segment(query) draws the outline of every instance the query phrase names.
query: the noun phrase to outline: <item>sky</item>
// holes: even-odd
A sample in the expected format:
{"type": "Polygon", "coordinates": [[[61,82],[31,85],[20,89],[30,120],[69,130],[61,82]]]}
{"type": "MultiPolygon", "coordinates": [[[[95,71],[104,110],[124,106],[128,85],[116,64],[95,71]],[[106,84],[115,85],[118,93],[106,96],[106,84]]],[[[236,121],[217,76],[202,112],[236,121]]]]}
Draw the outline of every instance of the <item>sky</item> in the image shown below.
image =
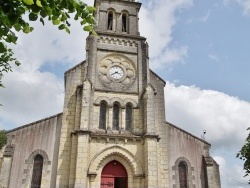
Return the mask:
{"type": "MultiPolygon", "coordinates": [[[[210,153],[220,166],[222,188],[242,188],[249,187],[247,178],[243,178],[243,162],[235,157],[243,144],[248,133],[246,129],[250,126],[250,52],[250,0],[211,0],[207,1],[189,0],[141,0],[142,5],[139,16],[140,34],[146,38],[149,45],[150,59],[150,68],[166,81],[165,94],[166,120],[186,130],[199,138],[206,129],[205,139],[212,144],[210,153]]],[[[13,67],[13,72],[6,75],[3,80],[6,89],[0,89],[0,103],[4,106],[0,106],[0,129],[10,129],[62,112],[64,93],[64,72],[85,59],[85,40],[88,34],[82,31],[79,23],[72,21],[71,34],[58,30],[49,23],[44,26],[38,22],[31,23],[36,29],[29,35],[18,33],[18,44],[13,46],[16,57],[23,63],[20,67],[13,67]]],[[[93,0],[85,0],[89,5],[93,5],[93,0]]]]}

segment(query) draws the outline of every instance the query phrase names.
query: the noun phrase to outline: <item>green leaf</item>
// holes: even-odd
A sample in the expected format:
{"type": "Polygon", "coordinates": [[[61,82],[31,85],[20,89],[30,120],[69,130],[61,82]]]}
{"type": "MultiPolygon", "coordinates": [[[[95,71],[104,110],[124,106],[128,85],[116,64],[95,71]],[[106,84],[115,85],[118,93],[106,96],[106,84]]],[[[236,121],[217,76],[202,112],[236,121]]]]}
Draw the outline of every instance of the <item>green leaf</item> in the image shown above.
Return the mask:
{"type": "Polygon", "coordinates": [[[43,26],[45,25],[43,18],[40,18],[40,22],[44,25],[43,26]]]}
{"type": "Polygon", "coordinates": [[[40,11],[40,15],[44,18],[48,15],[48,13],[47,9],[43,9],[40,11]]]}
{"type": "Polygon", "coordinates": [[[58,19],[56,20],[52,20],[52,23],[55,25],[59,25],[60,24],[60,20],[58,19]]]}
{"type": "Polygon", "coordinates": [[[29,20],[32,21],[36,21],[38,17],[37,14],[36,14],[32,12],[29,14],[29,20]]]}
{"type": "Polygon", "coordinates": [[[32,0],[23,0],[24,3],[28,5],[30,5],[34,4],[34,1],[32,0]]]}
{"type": "Polygon", "coordinates": [[[15,35],[11,34],[9,34],[5,40],[7,42],[12,43],[16,43],[17,39],[17,37],[15,35]]]}
{"type": "Polygon", "coordinates": [[[61,17],[61,21],[63,21],[67,20],[67,17],[65,13],[63,13],[61,17]]]}
{"type": "Polygon", "coordinates": [[[39,7],[43,7],[40,0],[36,0],[36,5],[39,7]]]}
{"type": "Polygon", "coordinates": [[[65,29],[66,25],[65,24],[61,24],[58,28],[60,29],[58,30],[62,30],[65,29]]]}
{"type": "Polygon", "coordinates": [[[31,32],[29,27],[27,26],[26,25],[23,29],[23,32],[27,34],[27,33],[31,32]]]}
{"type": "Polygon", "coordinates": [[[91,17],[87,17],[86,19],[87,23],[92,24],[93,24],[93,19],[91,17]]]}
{"type": "Polygon", "coordinates": [[[15,24],[14,27],[17,32],[19,32],[21,29],[21,25],[19,24],[15,24]]]}
{"type": "Polygon", "coordinates": [[[85,19],[81,21],[80,24],[83,25],[87,23],[86,19],[85,19]]]}
{"type": "Polygon", "coordinates": [[[67,21],[66,22],[66,23],[69,28],[71,24],[67,21]]]}
{"type": "Polygon", "coordinates": [[[92,27],[90,26],[86,26],[82,29],[84,29],[84,31],[88,31],[88,32],[92,30],[92,27]]]}
{"type": "Polygon", "coordinates": [[[91,34],[94,36],[98,36],[98,34],[93,30],[91,30],[91,34]]]}
{"type": "Polygon", "coordinates": [[[91,6],[87,6],[86,8],[89,12],[93,13],[95,10],[95,8],[91,6]]]}
{"type": "Polygon", "coordinates": [[[68,27],[65,27],[66,32],[69,34],[70,34],[70,31],[68,27]]]}
{"type": "Polygon", "coordinates": [[[35,13],[37,13],[41,11],[41,7],[39,7],[35,4],[34,4],[29,7],[31,7],[31,11],[35,13]]]}
{"type": "Polygon", "coordinates": [[[46,7],[45,10],[46,10],[46,14],[49,16],[51,16],[53,11],[52,10],[50,7],[46,7]]]}
{"type": "Polygon", "coordinates": [[[73,2],[73,6],[75,9],[78,8],[79,4],[75,2],[73,2]]]}
{"type": "Polygon", "coordinates": [[[0,53],[3,53],[7,51],[6,47],[5,46],[1,41],[0,44],[0,53]]]}

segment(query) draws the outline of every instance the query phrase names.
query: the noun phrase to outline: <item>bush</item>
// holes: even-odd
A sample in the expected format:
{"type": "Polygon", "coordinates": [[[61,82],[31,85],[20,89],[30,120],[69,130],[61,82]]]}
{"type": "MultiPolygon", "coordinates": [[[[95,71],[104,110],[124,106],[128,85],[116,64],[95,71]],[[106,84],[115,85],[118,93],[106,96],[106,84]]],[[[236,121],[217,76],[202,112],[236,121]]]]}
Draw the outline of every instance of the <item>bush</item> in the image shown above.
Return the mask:
{"type": "Polygon", "coordinates": [[[1,150],[3,146],[7,143],[7,139],[6,132],[5,130],[0,130],[0,148],[1,150]]]}

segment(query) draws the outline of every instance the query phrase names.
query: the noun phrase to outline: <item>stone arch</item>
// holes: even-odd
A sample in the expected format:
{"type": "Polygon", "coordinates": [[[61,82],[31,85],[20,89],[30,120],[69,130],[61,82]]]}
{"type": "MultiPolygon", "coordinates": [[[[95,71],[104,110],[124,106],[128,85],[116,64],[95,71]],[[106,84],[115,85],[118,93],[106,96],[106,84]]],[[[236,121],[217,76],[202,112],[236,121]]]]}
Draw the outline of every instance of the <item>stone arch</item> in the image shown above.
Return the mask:
{"type": "Polygon", "coordinates": [[[193,175],[194,173],[194,167],[191,166],[191,162],[185,157],[179,157],[175,162],[174,166],[172,168],[174,172],[175,175],[173,177],[175,183],[175,187],[179,187],[180,186],[179,183],[179,174],[178,167],[181,162],[182,162],[186,163],[188,172],[187,178],[188,180],[188,187],[193,188],[195,188],[195,185],[193,184],[193,180],[195,180],[195,175],[193,175]]]}
{"type": "Polygon", "coordinates": [[[34,160],[35,156],[39,154],[40,155],[43,157],[44,162],[48,162],[48,155],[47,154],[44,150],[38,149],[34,151],[30,154],[30,155],[27,161],[29,163],[33,163],[33,158],[34,160]]]}
{"type": "Polygon", "coordinates": [[[111,99],[110,102],[112,106],[115,102],[118,102],[120,106],[120,107],[124,107],[124,103],[122,99],[117,97],[115,97],[111,99]]]}
{"type": "Polygon", "coordinates": [[[128,103],[132,104],[133,109],[134,108],[137,108],[138,106],[138,104],[135,100],[127,98],[125,99],[124,100],[124,105],[128,104],[128,103]]]}
{"type": "Polygon", "coordinates": [[[121,31],[124,32],[128,33],[129,31],[129,12],[127,10],[123,10],[122,12],[121,10],[121,31]]]}
{"type": "Polygon", "coordinates": [[[143,170],[141,165],[137,158],[130,152],[126,149],[123,148],[119,146],[112,146],[110,147],[105,149],[101,151],[95,155],[90,163],[88,171],[89,174],[97,174],[97,171],[102,168],[109,162],[113,160],[116,160],[123,164],[126,169],[127,170],[131,172],[134,176],[142,176],[143,174],[143,170]]]}
{"type": "Polygon", "coordinates": [[[22,181],[23,187],[30,187],[31,179],[32,178],[33,164],[34,159],[37,155],[41,155],[43,158],[43,165],[42,176],[42,180],[41,184],[47,186],[47,185],[49,181],[51,165],[51,160],[50,162],[47,154],[44,150],[40,149],[36,149],[29,155],[28,159],[25,160],[25,168],[23,173],[23,177],[22,181]]]}
{"type": "Polygon", "coordinates": [[[114,31],[115,31],[116,25],[116,12],[114,8],[108,8],[107,11],[107,30],[114,31]]]}
{"type": "Polygon", "coordinates": [[[111,103],[109,98],[104,96],[101,96],[97,98],[94,103],[96,105],[100,105],[101,101],[106,101],[106,102],[108,105],[109,107],[111,104],[113,103],[111,103]]]}

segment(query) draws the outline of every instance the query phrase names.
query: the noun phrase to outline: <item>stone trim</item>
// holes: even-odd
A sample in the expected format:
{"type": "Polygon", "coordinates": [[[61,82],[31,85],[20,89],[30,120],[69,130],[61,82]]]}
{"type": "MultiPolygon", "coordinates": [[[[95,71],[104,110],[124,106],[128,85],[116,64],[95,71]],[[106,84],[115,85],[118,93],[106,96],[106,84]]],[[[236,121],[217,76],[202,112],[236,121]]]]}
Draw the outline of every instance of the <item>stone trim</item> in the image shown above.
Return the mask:
{"type": "Polygon", "coordinates": [[[3,155],[5,157],[12,157],[15,149],[14,145],[7,145],[5,148],[3,155]]]}
{"type": "Polygon", "coordinates": [[[91,132],[87,130],[83,130],[79,129],[80,130],[75,130],[71,132],[71,137],[73,135],[75,136],[78,135],[76,136],[81,135],[90,135],[91,133],[91,132]]]}
{"type": "Polygon", "coordinates": [[[157,139],[157,141],[158,143],[161,138],[160,139],[159,135],[150,134],[147,134],[143,135],[144,140],[146,138],[157,139]]]}
{"type": "Polygon", "coordinates": [[[203,157],[204,159],[204,163],[205,161],[206,166],[213,166],[214,165],[214,161],[212,157],[203,157]]]}
{"type": "Polygon", "coordinates": [[[176,182],[173,184],[173,188],[177,188],[180,187],[179,182],[179,175],[178,166],[180,163],[181,162],[185,162],[187,166],[188,186],[188,188],[196,188],[195,183],[194,185],[193,180],[195,180],[194,169],[194,167],[192,167],[190,162],[187,158],[183,157],[181,157],[177,159],[174,166],[172,166],[172,170],[174,175],[172,176],[173,182],[176,182]]]}
{"type": "Polygon", "coordinates": [[[99,97],[95,100],[94,104],[97,106],[100,106],[100,104],[103,100],[104,101],[109,105],[111,104],[110,99],[108,97],[102,96],[100,97],[99,97]]]}
{"type": "MultiPolygon", "coordinates": [[[[112,37],[117,37],[121,38],[122,37],[126,39],[129,39],[131,42],[131,38],[132,39],[140,41],[146,41],[146,38],[141,36],[135,35],[133,35],[129,34],[129,35],[125,33],[112,33],[112,37]]],[[[96,30],[96,33],[100,36],[102,35],[105,40],[105,35],[106,37],[110,37],[110,31],[106,31],[96,30]]]]}
{"type": "MultiPolygon", "coordinates": [[[[117,45],[117,44],[122,46],[137,47],[138,47],[138,45],[137,41],[133,40],[125,39],[125,38],[123,39],[112,37],[105,36],[107,37],[101,36],[98,40],[97,38],[97,42],[107,44],[112,44],[117,45]]],[[[126,33],[125,31],[124,33],[126,33]]]]}
{"type": "Polygon", "coordinates": [[[14,153],[15,147],[13,143],[12,145],[12,140],[15,139],[15,135],[7,134],[7,143],[3,153],[4,158],[5,157],[12,157],[14,153]]]}
{"type": "Polygon", "coordinates": [[[101,101],[105,101],[106,102],[108,106],[112,107],[114,102],[119,102],[121,108],[125,108],[128,103],[131,103],[133,108],[138,108],[138,104],[135,100],[127,98],[123,100],[121,98],[117,97],[109,98],[105,96],[101,96],[99,97],[95,100],[94,105],[99,106],[101,102],[101,101]]]}
{"type": "Polygon", "coordinates": [[[184,133],[194,138],[195,139],[196,139],[207,145],[209,147],[211,147],[211,144],[204,140],[194,135],[179,127],[178,126],[166,121],[165,122],[166,124],[170,126],[170,128],[174,128],[179,130],[184,133]]]}
{"type": "Polygon", "coordinates": [[[41,155],[43,158],[43,166],[41,187],[46,187],[49,185],[46,183],[50,182],[48,180],[49,178],[51,163],[49,160],[47,153],[43,150],[39,149],[37,149],[30,154],[29,158],[25,160],[25,164],[26,168],[24,169],[23,174],[22,184],[23,184],[22,188],[27,188],[31,186],[30,184],[31,182],[32,175],[33,169],[33,165],[34,159],[37,155],[41,155]]]}
{"type": "Polygon", "coordinates": [[[95,155],[91,161],[88,170],[88,174],[97,174],[98,170],[104,166],[109,162],[113,160],[117,160],[122,163],[124,166],[128,166],[129,165],[132,169],[133,175],[136,176],[140,176],[144,175],[142,166],[137,158],[129,151],[119,146],[118,146],[115,145],[108,148],[102,150],[95,155]],[[119,158],[123,160],[121,160],[117,159],[119,158]],[[125,163],[127,164],[124,165],[124,162],[125,163]]]}
{"type": "Polygon", "coordinates": [[[110,102],[111,104],[109,105],[112,105],[112,108],[114,104],[117,103],[119,104],[119,107],[124,107],[124,103],[122,99],[117,97],[112,97],[114,98],[111,98],[110,102]]]}
{"type": "Polygon", "coordinates": [[[138,104],[135,100],[128,98],[127,98],[123,100],[125,105],[125,108],[128,103],[132,104],[133,109],[134,108],[138,108],[138,104]]]}
{"type": "Polygon", "coordinates": [[[58,113],[58,114],[45,118],[31,123],[18,127],[10,130],[6,132],[8,134],[15,131],[25,128],[31,126],[35,124],[37,124],[41,122],[49,120],[57,117],[57,118],[63,114],[64,113],[58,113]]]}

